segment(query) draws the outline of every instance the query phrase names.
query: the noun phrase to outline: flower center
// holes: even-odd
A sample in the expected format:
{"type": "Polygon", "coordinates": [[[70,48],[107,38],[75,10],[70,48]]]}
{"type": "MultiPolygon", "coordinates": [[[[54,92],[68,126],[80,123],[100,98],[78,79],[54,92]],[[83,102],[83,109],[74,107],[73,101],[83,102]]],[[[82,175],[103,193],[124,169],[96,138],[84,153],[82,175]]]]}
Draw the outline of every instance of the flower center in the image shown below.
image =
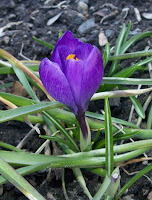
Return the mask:
{"type": "Polygon", "coordinates": [[[77,62],[78,58],[75,58],[75,54],[71,54],[66,57],[67,60],[71,59],[75,59],[77,62]]]}

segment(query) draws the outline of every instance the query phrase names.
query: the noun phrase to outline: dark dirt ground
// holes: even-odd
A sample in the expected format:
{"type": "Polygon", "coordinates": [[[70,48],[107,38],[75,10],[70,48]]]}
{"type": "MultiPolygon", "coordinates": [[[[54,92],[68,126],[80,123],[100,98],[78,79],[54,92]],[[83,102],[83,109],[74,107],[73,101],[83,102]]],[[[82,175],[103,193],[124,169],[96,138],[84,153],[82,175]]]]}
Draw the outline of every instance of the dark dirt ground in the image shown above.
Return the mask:
{"type": "MultiPolygon", "coordinates": [[[[2,34],[0,31],[0,47],[12,54],[17,58],[21,60],[26,59],[19,54],[22,48],[22,54],[29,59],[35,59],[40,60],[45,57],[50,57],[51,53],[49,49],[39,44],[33,40],[32,36],[35,36],[54,45],[58,38],[58,33],[60,29],[63,32],[69,30],[73,32],[75,37],[81,38],[86,42],[97,45],[102,52],[103,52],[104,47],[99,46],[98,36],[101,31],[104,31],[111,47],[115,45],[116,40],[119,34],[123,23],[128,24],[131,19],[132,25],[130,36],[145,31],[150,31],[152,27],[152,20],[145,19],[142,15],[144,13],[151,13],[152,9],[152,0],[135,0],[131,1],[119,0],[111,1],[113,0],[82,0],[88,4],[88,12],[83,6],[83,9],[78,8],[78,0],[68,0],[63,3],[59,9],[55,6],[63,1],[55,0],[51,0],[46,4],[47,1],[43,0],[0,0],[0,28],[4,27],[2,34]],[[101,25],[100,21],[102,18],[101,16],[92,14],[100,10],[101,10],[105,13],[115,13],[111,18],[105,19],[101,25]],[[87,28],[80,32],[80,25],[89,19],[93,19],[93,25],[87,28]],[[48,26],[47,25],[48,20],[62,11],[62,15],[52,25],[48,26]],[[141,21],[138,21],[133,8],[138,8],[141,15],[141,21]],[[101,7],[107,3],[113,6],[101,7]]],[[[51,181],[45,181],[47,176],[47,171],[36,173],[31,176],[27,176],[27,180],[33,184],[36,189],[47,199],[54,199],[48,196],[51,194],[58,200],[65,199],[62,190],[62,185],[59,177],[58,181],[53,170],[51,173],[51,181]]],[[[0,124],[0,135],[1,141],[6,142],[13,145],[17,145],[20,141],[28,132],[30,128],[27,124],[14,121],[0,124]]],[[[148,199],[152,190],[151,183],[145,176],[137,182],[126,192],[125,196],[129,195],[128,199],[141,200],[148,199]]],[[[86,200],[88,199],[75,179],[70,169],[67,169],[65,178],[68,195],[71,200],[86,200]]],[[[0,188],[0,200],[22,200],[27,199],[16,189],[9,183],[0,188]]],[[[130,110],[131,105],[129,99],[124,99],[117,105],[111,105],[112,111],[112,116],[127,120],[130,110]]],[[[101,179],[95,175],[92,175],[85,172],[85,176],[88,188],[89,188],[92,194],[95,194],[101,183],[101,179]]],[[[36,133],[35,133],[29,142],[25,146],[29,151],[34,152],[42,142],[36,133]]],[[[147,45],[151,48],[152,43],[150,37],[138,42],[138,43],[129,50],[132,51],[144,50],[147,45]]],[[[131,173],[141,169],[145,166],[141,163],[137,164],[128,165],[124,168],[131,173]]],[[[12,75],[1,75],[0,78],[1,84],[14,81],[15,77],[12,75]]],[[[89,108],[94,111],[99,110],[104,107],[100,101],[92,104],[89,108]]],[[[121,170],[121,185],[124,185],[127,180],[131,177],[121,170]]],[[[138,73],[134,75],[142,78],[149,77],[148,73],[138,73]]],[[[121,63],[121,67],[130,66],[131,61],[129,60],[121,63]]],[[[6,109],[2,103],[0,105],[0,109],[6,109]]],[[[7,88],[5,92],[11,92],[11,88],[7,88]]],[[[152,179],[152,172],[147,175],[152,179]]],[[[150,151],[148,155],[152,155],[150,151]]]]}

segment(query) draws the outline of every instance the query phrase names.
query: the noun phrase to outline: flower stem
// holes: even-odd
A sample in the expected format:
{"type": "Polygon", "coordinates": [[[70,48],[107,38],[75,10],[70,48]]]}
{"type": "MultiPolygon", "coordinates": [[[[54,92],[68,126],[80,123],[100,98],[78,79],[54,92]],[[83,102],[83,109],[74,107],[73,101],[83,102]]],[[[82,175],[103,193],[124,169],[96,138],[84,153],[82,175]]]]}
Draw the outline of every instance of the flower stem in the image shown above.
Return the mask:
{"type": "Polygon", "coordinates": [[[88,137],[88,131],[86,122],[85,117],[85,112],[84,112],[80,115],[76,115],[76,117],[79,123],[83,136],[84,139],[87,139],[88,137]]]}

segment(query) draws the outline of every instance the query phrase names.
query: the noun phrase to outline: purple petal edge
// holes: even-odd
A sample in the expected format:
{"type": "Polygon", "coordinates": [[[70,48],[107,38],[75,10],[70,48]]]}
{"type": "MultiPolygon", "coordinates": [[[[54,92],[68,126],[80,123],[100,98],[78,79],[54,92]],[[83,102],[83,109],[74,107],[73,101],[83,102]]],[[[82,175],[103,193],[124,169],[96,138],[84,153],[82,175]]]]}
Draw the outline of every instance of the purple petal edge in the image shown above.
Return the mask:
{"type": "Polygon", "coordinates": [[[58,64],[51,62],[48,58],[44,58],[40,63],[39,72],[41,80],[48,93],[55,99],[60,102],[70,107],[75,112],[73,113],[77,113],[77,107],[75,104],[71,90],[70,86],[64,74],[61,70],[58,64]]]}

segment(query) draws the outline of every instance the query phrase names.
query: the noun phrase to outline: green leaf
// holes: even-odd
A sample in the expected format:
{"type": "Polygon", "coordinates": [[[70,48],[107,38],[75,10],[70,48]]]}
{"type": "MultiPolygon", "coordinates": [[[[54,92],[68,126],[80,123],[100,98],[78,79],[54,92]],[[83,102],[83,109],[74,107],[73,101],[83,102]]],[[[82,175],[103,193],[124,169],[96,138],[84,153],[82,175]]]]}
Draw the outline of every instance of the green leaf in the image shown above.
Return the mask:
{"type": "Polygon", "coordinates": [[[59,143],[61,143],[68,146],[71,150],[75,151],[75,147],[74,149],[72,144],[70,144],[72,143],[64,139],[58,137],[52,136],[50,136],[40,135],[40,137],[48,140],[55,141],[59,143]]]}
{"type": "Polygon", "coordinates": [[[71,144],[73,147],[71,148],[75,150],[73,151],[79,152],[79,147],[78,149],[77,145],[75,141],[71,136],[61,124],[62,123],[58,123],[60,122],[58,121],[47,112],[42,112],[45,117],[47,117],[47,119],[49,119],[55,126],[55,127],[59,129],[60,131],[66,138],[71,144]]]}
{"type": "Polygon", "coordinates": [[[33,39],[39,43],[47,47],[52,49],[53,51],[54,47],[52,44],[51,44],[43,41],[39,39],[34,36],[33,35],[33,39]]]}
{"type": "Polygon", "coordinates": [[[111,56],[109,57],[109,61],[113,61],[118,60],[128,59],[140,57],[152,56],[152,49],[148,50],[140,51],[137,52],[127,53],[124,54],[111,56]]]}
{"type": "Polygon", "coordinates": [[[24,152],[20,149],[15,147],[14,146],[0,141],[0,146],[7,149],[17,152],[24,152]]]}
{"type": "Polygon", "coordinates": [[[93,200],[101,200],[101,199],[104,195],[111,182],[111,180],[107,174],[101,186],[98,191],[93,198],[93,200]]]}
{"type": "Polygon", "coordinates": [[[122,55],[124,53],[125,53],[130,46],[137,41],[145,37],[148,37],[152,35],[152,32],[145,32],[141,33],[132,37],[122,46],[120,51],[122,55]]]}
{"type": "Polygon", "coordinates": [[[26,90],[32,99],[38,102],[39,102],[39,100],[34,92],[31,87],[23,71],[17,67],[13,64],[12,65],[12,66],[18,78],[22,84],[23,86],[26,90]]]}
{"type": "Polygon", "coordinates": [[[132,22],[130,20],[128,26],[126,29],[122,43],[123,45],[125,43],[127,39],[131,28],[132,22]]]}
{"type": "Polygon", "coordinates": [[[145,113],[143,108],[138,99],[134,96],[133,97],[129,97],[138,115],[143,119],[145,118],[145,113]]]}
{"type": "Polygon", "coordinates": [[[118,84],[127,85],[140,85],[138,84],[145,85],[152,85],[152,79],[143,79],[137,78],[139,79],[135,78],[128,78],[112,77],[103,77],[102,83],[105,84],[112,84],[114,83],[120,85],[118,84]]]}
{"type": "Polygon", "coordinates": [[[21,106],[34,105],[32,104],[37,102],[35,101],[34,101],[31,99],[20,96],[14,95],[9,93],[1,92],[0,91],[0,96],[16,105],[17,106],[21,106]]]}
{"type": "Polygon", "coordinates": [[[147,124],[147,129],[151,129],[152,125],[152,104],[148,115],[147,124]]]}
{"type": "Polygon", "coordinates": [[[129,178],[129,182],[128,180],[127,182],[119,191],[115,198],[115,200],[121,199],[120,198],[125,191],[130,187],[144,175],[150,171],[152,170],[152,163],[147,166],[145,168],[135,175],[130,179],[129,178]]]}
{"type": "Polygon", "coordinates": [[[11,120],[17,117],[21,117],[31,114],[40,112],[46,110],[56,108],[61,106],[63,105],[57,102],[50,102],[48,103],[38,103],[34,105],[25,106],[14,109],[3,111],[0,112],[0,122],[4,122],[10,120],[11,120]]]}
{"type": "MultiPolygon", "coordinates": [[[[120,124],[134,128],[138,128],[139,127],[134,124],[130,122],[123,120],[122,120],[118,118],[111,117],[112,121],[112,123],[115,123],[120,124]]],[[[104,115],[91,112],[88,111],[84,114],[87,116],[92,118],[101,120],[105,120],[105,119],[104,115]]]]}
{"type": "Polygon", "coordinates": [[[109,198],[107,199],[111,200],[109,199],[113,200],[115,195],[117,191],[120,186],[120,171],[118,166],[113,172],[111,176],[111,182],[106,192],[106,196],[109,198]]]}
{"type": "Polygon", "coordinates": [[[0,159],[0,175],[1,173],[3,177],[4,177],[16,187],[29,199],[32,200],[36,199],[39,200],[45,200],[45,198],[39,193],[38,192],[36,189],[35,190],[31,184],[30,184],[21,176],[8,164],[1,158],[0,159]]]}
{"type": "MultiPolygon", "coordinates": [[[[141,133],[140,129],[139,131],[135,131],[130,133],[125,133],[127,134],[122,133],[115,135],[113,139],[114,142],[125,140],[130,139],[128,138],[136,137],[134,136],[140,133],[141,133]]],[[[104,147],[105,145],[105,139],[98,141],[94,146],[95,149],[99,149],[104,147]]]]}
{"type": "Polygon", "coordinates": [[[104,49],[103,57],[104,69],[105,69],[109,59],[110,55],[110,46],[108,42],[107,42],[105,46],[105,51],[104,49]]]}
{"type": "Polygon", "coordinates": [[[129,90],[118,90],[114,91],[106,92],[95,93],[91,99],[91,101],[96,100],[108,98],[122,97],[126,97],[133,96],[141,94],[152,91],[152,86],[151,88],[136,90],[135,89],[131,90],[127,89],[129,90]]]}
{"type": "MultiPolygon", "coordinates": [[[[123,26],[118,38],[116,44],[115,48],[114,55],[119,55],[120,53],[120,51],[123,40],[126,30],[126,26],[124,23],[123,26]]],[[[112,63],[111,67],[109,71],[108,76],[112,76],[118,69],[119,65],[118,64],[118,60],[114,60],[112,63]]]]}
{"type": "Polygon", "coordinates": [[[113,140],[112,127],[111,114],[108,98],[106,98],[105,101],[104,109],[105,113],[105,142],[106,156],[105,154],[106,158],[105,166],[107,173],[107,175],[110,177],[113,171],[114,165],[114,159],[113,144],[113,140]]]}
{"type": "MultiPolygon", "coordinates": [[[[12,67],[1,67],[0,69],[0,73],[1,75],[6,74],[14,74],[15,73],[12,67]]],[[[26,64],[26,67],[33,71],[38,71],[39,67],[39,65],[35,65],[27,66],[26,64]]]]}
{"type": "Polygon", "coordinates": [[[90,200],[92,200],[92,197],[86,185],[85,180],[80,169],[78,168],[73,168],[73,172],[76,177],[76,178],[83,190],[86,194],[90,200]]]}

